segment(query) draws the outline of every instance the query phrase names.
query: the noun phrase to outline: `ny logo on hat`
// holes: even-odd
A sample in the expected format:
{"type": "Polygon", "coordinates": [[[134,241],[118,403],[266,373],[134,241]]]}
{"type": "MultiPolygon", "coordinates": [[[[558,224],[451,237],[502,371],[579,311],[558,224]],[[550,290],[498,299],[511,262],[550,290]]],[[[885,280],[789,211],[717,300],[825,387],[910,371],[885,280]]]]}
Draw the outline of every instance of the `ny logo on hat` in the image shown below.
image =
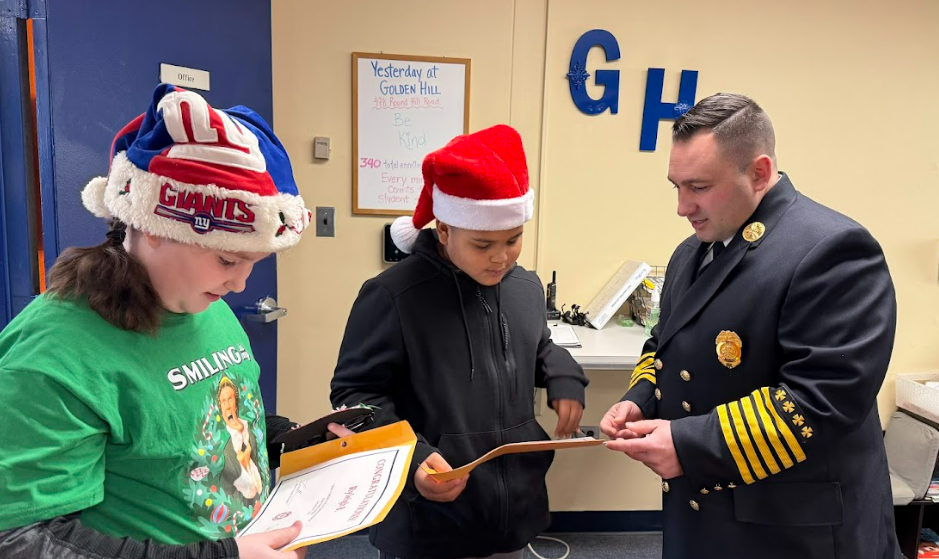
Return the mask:
{"type": "Polygon", "coordinates": [[[178,91],[173,94],[163,97],[157,107],[162,113],[167,130],[176,144],[166,152],[165,157],[193,160],[222,165],[228,165],[260,172],[266,171],[266,162],[260,150],[257,137],[247,132],[224,112],[215,110],[199,95],[189,91],[178,91]]]}

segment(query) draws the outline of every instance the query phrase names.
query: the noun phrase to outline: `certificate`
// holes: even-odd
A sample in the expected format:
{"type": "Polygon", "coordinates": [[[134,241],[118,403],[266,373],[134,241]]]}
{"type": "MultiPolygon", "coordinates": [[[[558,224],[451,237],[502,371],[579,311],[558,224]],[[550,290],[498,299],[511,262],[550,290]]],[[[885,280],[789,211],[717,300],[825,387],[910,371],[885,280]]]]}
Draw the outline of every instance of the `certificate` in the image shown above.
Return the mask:
{"type": "Polygon", "coordinates": [[[238,537],[255,534],[288,527],[299,519],[303,523],[300,535],[282,550],[291,550],[340,537],[378,523],[386,516],[403,490],[416,441],[416,436],[405,421],[282,455],[281,478],[257,515],[238,537]]]}

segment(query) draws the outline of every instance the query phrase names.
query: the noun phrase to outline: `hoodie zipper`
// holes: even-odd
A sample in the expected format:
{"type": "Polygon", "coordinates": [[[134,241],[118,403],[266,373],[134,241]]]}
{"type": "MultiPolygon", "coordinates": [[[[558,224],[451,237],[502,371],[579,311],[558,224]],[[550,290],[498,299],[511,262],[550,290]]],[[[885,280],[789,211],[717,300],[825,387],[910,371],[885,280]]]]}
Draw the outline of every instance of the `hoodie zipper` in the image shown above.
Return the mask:
{"type": "Polygon", "coordinates": [[[485,310],[487,315],[492,313],[492,310],[485,298],[482,294],[478,285],[476,288],[476,294],[477,298],[481,303],[485,310]]]}
{"type": "MultiPolygon", "coordinates": [[[[507,376],[501,374],[501,369],[498,365],[499,361],[497,348],[493,341],[493,335],[491,318],[493,311],[477,284],[476,295],[486,313],[486,321],[488,338],[493,364],[493,371],[494,383],[497,390],[498,412],[496,431],[497,447],[503,445],[503,412],[502,377],[507,376]]],[[[499,487],[500,514],[501,538],[506,537],[508,528],[508,514],[507,489],[503,461],[497,460],[498,477],[500,482],[499,487]]],[[[501,316],[496,318],[501,321],[501,316]]],[[[501,342],[502,334],[499,335],[501,342]]]]}

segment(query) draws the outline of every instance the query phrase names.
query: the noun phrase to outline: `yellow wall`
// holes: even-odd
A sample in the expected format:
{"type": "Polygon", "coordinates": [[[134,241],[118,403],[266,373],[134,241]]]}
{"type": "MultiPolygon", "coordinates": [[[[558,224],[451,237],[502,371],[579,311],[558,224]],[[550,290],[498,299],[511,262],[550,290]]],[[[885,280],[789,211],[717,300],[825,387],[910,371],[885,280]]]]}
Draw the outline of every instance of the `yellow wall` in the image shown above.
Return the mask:
{"type": "MultiPolygon", "coordinates": [[[[752,95],[776,123],[779,164],[801,191],[865,224],[883,245],[899,295],[899,329],[891,369],[880,398],[883,418],[893,409],[893,373],[939,368],[939,221],[935,215],[939,202],[939,6],[934,0],[795,2],[779,3],[726,0],[711,2],[583,0],[388,1],[322,2],[279,0],[273,3],[274,125],[290,154],[307,205],[337,207],[337,238],[309,238],[279,260],[280,297],[291,313],[280,324],[279,410],[298,420],[310,420],[326,412],[328,387],[348,310],[362,281],[383,270],[379,255],[381,226],[391,219],[351,215],[351,51],[462,57],[472,58],[471,131],[502,121],[521,129],[538,198],[537,220],[528,225],[522,265],[559,276],[559,301],[586,303],[626,258],[664,264],[675,245],[692,231],[675,213],[675,196],[666,180],[669,122],[660,123],[658,151],[643,154],[637,148],[648,67],[666,68],[664,100],[676,100],[680,69],[699,70],[698,99],[723,89],[752,95]],[[594,48],[587,69],[620,69],[619,114],[588,117],[573,106],[565,77],[573,44],[582,33],[595,27],[611,31],[620,43],[621,59],[607,64],[594,48]],[[325,163],[312,162],[312,137],[321,135],[332,137],[332,159],[325,163]]],[[[657,477],[625,457],[597,450],[560,453],[548,477],[553,510],[649,510],[661,507],[657,477]],[[585,474],[604,483],[577,483],[585,474]]],[[[592,371],[584,424],[597,424],[602,413],[623,394],[626,376],[620,372],[592,371]]],[[[541,416],[547,428],[554,427],[550,411],[541,416]]]]}
{"type": "MultiPolygon", "coordinates": [[[[452,2],[402,1],[311,2],[306,0],[278,0],[273,3],[273,67],[275,122],[276,132],[291,155],[295,175],[308,206],[332,206],[336,208],[336,238],[316,238],[311,232],[297,248],[279,257],[279,302],[291,310],[279,328],[279,409],[298,420],[311,420],[328,411],[328,387],[349,309],[362,283],[385,268],[380,255],[382,227],[394,218],[352,215],[351,53],[355,51],[471,58],[470,130],[477,130],[498,123],[509,123],[519,129],[527,149],[532,184],[538,184],[542,113],[545,6],[542,0],[452,2]],[[311,154],[313,136],[331,137],[332,154],[329,162],[314,162],[311,154]]],[[[536,219],[526,226],[532,233],[519,262],[525,267],[534,267],[536,219]]]]}

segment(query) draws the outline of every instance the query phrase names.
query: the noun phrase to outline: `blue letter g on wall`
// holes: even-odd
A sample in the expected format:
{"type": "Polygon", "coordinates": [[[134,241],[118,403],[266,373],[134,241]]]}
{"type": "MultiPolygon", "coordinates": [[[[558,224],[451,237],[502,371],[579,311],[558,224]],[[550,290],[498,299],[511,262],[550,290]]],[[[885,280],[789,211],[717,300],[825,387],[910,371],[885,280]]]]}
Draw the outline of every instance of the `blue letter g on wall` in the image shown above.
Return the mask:
{"type": "Polygon", "coordinates": [[[570,62],[568,77],[572,100],[579,110],[588,115],[597,115],[603,113],[609,107],[611,114],[616,114],[618,110],[619,84],[619,70],[597,70],[595,80],[596,84],[604,87],[604,91],[600,99],[596,100],[591,98],[586,92],[586,80],[591,76],[585,69],[588,54],[591,48],[599,45],[604,49],[607,62],[618,60],[620,56],[619,46],[614,36],[608,31],[597,29],[584,33],[578,40],[573,49],[570,62]]]}

